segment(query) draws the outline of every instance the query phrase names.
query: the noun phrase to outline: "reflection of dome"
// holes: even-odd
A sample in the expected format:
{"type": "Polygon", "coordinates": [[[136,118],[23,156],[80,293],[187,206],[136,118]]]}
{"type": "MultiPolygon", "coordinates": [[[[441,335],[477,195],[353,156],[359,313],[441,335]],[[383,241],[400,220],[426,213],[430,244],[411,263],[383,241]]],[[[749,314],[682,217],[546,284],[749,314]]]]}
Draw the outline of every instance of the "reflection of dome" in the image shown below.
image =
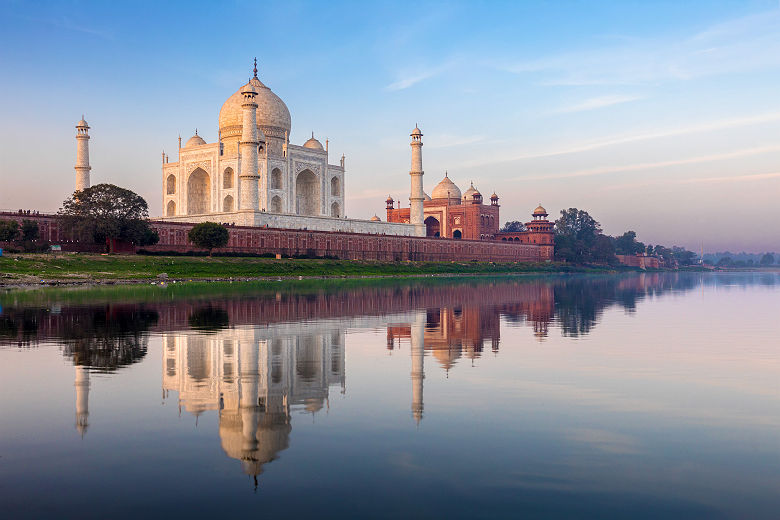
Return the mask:
{"type": "Polygon", "coordinates": [[[372,221],[376,222],[382,220],[376,215],[375,215],[370,218],[370,221],[372,221]]]}
{"type": "Polygon", "coordinates": [[[461,199],[461,191],[449,178],[447,173],[445,173],[445,178],[436,186],[432,192],[432,197],[434,200],[445,199],[461,199]]]}
{"type": "Polygon", "coordinates": [[[454,366],[456,362],[461,356],[461,349],[460,345],[455,345],[445,349],[433,349],[433,355],[439,362],[442,367],[448,370],[454,366]]]}
{"type": "MultiPolygon", "coordinates": [[[[255,76],[249,82],[257,92],[255,100],[258,106],[257,111],[257,126],[268,136],[284,137],[285,132],[289,133],[291,126],[291,119],[289,111],[285,103],[255,76]]],[[[223,136],[240,135],[243,121],[242,109],[243,97],[241,93],[243,87],[229,97],[220,110],[219,119],[219,130],[223,136]]]]}
{"type": "Polygon", "coordinates": [[[245,473],[251,475],[259,475],[262,471],[262,466],[276,459],[279,452],[288,448],[291,426],[284,414],[247,414],[248,418],[256,419],[258,423],[244,425],[241,414],[233,412],[223,412],[220,417],[219,433],[223,450],[230,457],[241,461],[245,473]],[[245,437],[245,433],[252,433],[250,438],[245,437]]]}
{"type": "Polygon", "coordinates": [[[540,205],[533,211],[533,215],[546,215],[548,214],[545,209],[540,205]]]}
{"type": "Polygon", "coordinates": [[[324,150],[324,149],[321,143],[315,138],[314,139],[314,135],[312,132],[312,137],[302,145],[306,148],[318,150],[324,150]]]}
{"type": "Polygon", "coordinates": [[[187,147],[198,146],[207,144],[206,141],[199,136],[196,131],[195,135],[193,136],[186,142],[185,147],[187,147]]]}

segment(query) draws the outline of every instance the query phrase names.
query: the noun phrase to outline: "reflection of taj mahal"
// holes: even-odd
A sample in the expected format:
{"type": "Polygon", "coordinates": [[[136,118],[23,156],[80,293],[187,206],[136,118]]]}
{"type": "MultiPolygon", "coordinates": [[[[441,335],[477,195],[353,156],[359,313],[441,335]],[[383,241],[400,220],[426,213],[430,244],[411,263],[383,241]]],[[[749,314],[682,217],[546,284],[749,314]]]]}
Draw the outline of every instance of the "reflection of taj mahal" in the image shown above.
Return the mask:
{"type": "Polygon", "coordinates": [[[178,391],[179,406],[191,413],[198,415],[207,410],[216,410],[219,415],[219,433],[223,449],[228,456],[242,461],[245,473],[256,476],[261,473],[263,464],[273,461],[279,452],[287,448],[291,431],[290,413],[293,406],[314,414],[327,405],[330,386],[337,385],[344,390],[344,334],[338,330],[322,330],[304,334],[286,334],[277,329],[273,335],[265,329],[242,327],[207,335],[187,331],[163,335],[163,391],[178,391]]]}

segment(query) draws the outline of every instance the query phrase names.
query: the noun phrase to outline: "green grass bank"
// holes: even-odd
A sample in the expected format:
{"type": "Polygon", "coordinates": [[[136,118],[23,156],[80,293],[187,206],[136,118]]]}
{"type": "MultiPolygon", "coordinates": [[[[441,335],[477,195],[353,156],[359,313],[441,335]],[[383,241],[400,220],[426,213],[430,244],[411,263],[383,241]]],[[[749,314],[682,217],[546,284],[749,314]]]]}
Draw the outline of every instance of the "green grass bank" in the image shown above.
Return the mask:
{"type": "Polygon", "coordinates": [[[601,272],[613,270],[609,268],[592,268],[555,263],[545,263],[437,262],[384,262],[310,259],[276,259],[249,257],[206,257],[68,254],[13,254],[0,257],[0,285],[37,284],[42,282],[93,283],[124,281],[141,281],[153,279],[164,273],[171,279],[188,280],[260,279],[270,277],[355,277],[445,275],[581,272],[601,272]]]}

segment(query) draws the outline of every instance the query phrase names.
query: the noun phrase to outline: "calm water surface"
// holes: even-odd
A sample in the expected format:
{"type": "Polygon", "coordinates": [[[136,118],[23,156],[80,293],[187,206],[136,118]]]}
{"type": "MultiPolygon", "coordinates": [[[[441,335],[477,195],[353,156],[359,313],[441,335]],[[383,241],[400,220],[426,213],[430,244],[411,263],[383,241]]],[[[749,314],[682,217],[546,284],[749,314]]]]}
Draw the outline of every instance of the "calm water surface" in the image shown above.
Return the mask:
{"type": "Polygon", "coordinates": [[[361,282],[318,282],[53,290],[0,293],[0,514],[5,518],[123,518],[138,517],[222,518],[232,515],[338,518],[358,517],[779,518],[780,507],[780,273],[737,273],[361,282]]]}

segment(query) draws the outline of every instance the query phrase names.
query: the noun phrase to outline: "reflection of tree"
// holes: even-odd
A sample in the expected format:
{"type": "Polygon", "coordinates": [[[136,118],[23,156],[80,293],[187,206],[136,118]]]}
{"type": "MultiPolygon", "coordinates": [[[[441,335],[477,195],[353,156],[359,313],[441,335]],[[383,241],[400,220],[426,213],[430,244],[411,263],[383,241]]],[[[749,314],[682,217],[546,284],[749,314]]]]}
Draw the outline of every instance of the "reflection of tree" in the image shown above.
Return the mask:
{"type": "Polygon", "coordinates": [[[65,343],[64,354],[72,357],[75,365],[93,367],[110,371],[140,361],[147,353],[147,330],[158,321],[158,312],[140,307],[119,308],[108,306],[100,309],[90,308],[80,308],[79,314],[70,314],[64,321],[58,339],[65,343]]]}
{"type": "Polygon", "coordinates": [[[201,332],[214,332],[229,327],[229,314],[223,309],[209,305],[198,309],[191,313],[188,319],[190,327],[201,332]]]}
{"type": "Polygon", "coordinates": [[[15,343],[20,346],[24,345],[28,345],[35,340],[38,330],[39,317],[33,309],[21,309],[23,310],[11,311],[8,315],[0,316],[0,344],[5,343],[15,343]]]}

